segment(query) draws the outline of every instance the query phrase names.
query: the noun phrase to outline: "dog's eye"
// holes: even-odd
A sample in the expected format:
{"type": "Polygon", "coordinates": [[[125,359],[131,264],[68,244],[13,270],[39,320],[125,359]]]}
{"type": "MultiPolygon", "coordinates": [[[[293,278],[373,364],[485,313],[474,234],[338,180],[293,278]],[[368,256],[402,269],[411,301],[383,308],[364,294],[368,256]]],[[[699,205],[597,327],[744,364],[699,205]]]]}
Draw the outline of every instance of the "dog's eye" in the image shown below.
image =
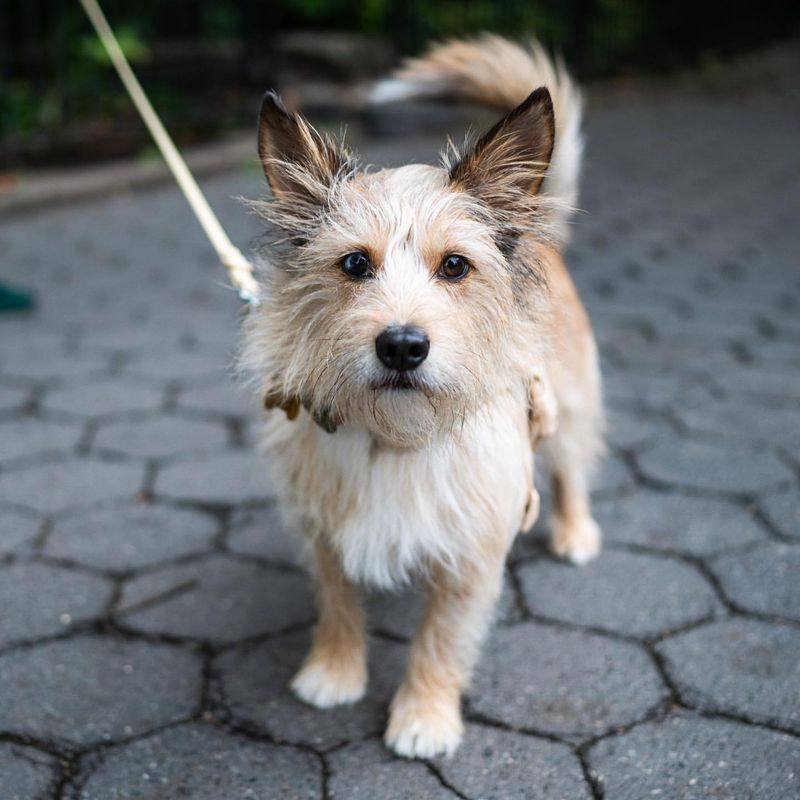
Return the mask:
{"type": "Polygon", "coordinates": [[[372,271],[372,266],[368,256],[364,253],[360,251],[347,254],[341,261],[341,269],[349,276],[355,278],[365,278],[370,276],[372,271]]]}
{"type": "Polygon", "coordinates": [[[470,264],[464,257],[454,254],[450,254],[445,257],[442,262],[439,271],[439,275],[444,278],[450,280],[459,280],[465,277],[470,269],[470,264]]]}

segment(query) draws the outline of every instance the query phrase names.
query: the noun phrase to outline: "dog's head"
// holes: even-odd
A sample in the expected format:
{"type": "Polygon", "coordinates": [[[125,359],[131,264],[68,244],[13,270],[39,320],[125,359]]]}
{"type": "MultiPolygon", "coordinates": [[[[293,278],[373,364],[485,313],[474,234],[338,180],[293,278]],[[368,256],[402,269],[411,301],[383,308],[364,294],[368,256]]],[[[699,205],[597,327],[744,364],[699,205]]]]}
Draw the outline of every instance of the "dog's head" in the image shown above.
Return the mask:
{"type": "Polygon", "coordinates": [[[265,274],[265,301],[251,322],[247,358],[258,369],[273,405],[301,402],[325,428],[351,423],[367,429],[385,442],[401,447],[424,443],[435,430],[456,425],[492,392],[506,387],[534,362],[537,344],[534,325],[542,312],[546,288],[535,245],[547,236],[547,199],[537,194],[553,149],[554,121],[548,90],[541,88],[462,153],[453,150],[443,167],[416,165],[374,172],[362,171],[346,147],[317,133],[301,116],[288,112],[274,93],[266,95],[260,112],[259,151],[273,199],[253,205],[272,225],[265,274]]]}

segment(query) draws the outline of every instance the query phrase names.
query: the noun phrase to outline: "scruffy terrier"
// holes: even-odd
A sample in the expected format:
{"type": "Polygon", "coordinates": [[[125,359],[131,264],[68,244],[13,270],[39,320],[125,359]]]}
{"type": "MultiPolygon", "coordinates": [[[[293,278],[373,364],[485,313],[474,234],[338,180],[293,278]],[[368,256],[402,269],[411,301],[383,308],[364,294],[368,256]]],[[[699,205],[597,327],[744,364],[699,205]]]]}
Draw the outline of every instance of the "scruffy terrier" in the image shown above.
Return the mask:
{"type": "Polygon", "coordinates": [[[578,564],[598,554],[601,533],[589,509],[588,477],[602,446],[602,408],[597,352],[590,325],[562,260],[569,215],[575,204],[581,149],[581,96],[561,64],[553,64],[535,42],[528,49],[488,34],[476,40],[448,42],[413,60],[375,88],[375,103],[418,97],[445,97],[504,110],[505,116],[472,144],[448,150],[440,167],[417,165],[367,172],[339,142],[321,136],[301,116],[287,111],[275,93],[266,94],[260,111],[259,150],[273,199],[252,204],[274,230],[263,271],[263,304],[248,320],[243,361],[258,377],[270,411],[265,438],[281,501],[308,537],[315,560],[319,615],[310,653],[291,684],[297,696],[320,709],[360,700],[367,683],[365,626],[357,584],[393,589],[414,577],[428,586],[427,612],[411,648],[406,675],[392,702],[385,742],[400,755],[425,758],[454,751],[462,737],[460,702],[500,592],[506,554],[518,531],[529,528],[538,513],[533,451],[540,438],[553,475],[552,551],[578,564]]]}

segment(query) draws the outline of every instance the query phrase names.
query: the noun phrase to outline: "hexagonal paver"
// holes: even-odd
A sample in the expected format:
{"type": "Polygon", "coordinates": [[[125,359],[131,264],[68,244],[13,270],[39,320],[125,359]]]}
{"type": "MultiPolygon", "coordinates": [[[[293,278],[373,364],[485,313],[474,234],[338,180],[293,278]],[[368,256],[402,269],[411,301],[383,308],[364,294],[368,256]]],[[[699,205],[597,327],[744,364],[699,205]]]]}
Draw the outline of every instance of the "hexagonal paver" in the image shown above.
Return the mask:
{"type": "Polygon", "coordinates": [[[260,731],[290,742],[303,743],[323,750],[381,732],[385,724],[388,704],[400,681],[405,665],[407,647],[377,639],[369,643],[369,685],[364,699],[353,705],[324,710],[319,710],[297,700],[288,688],[292,677],[300,667],[310,644],[310,633],[299,633],[277,637],[257,646],[245,646],[226,653],[214,663],[222,679],[222,689],[226,704],[237,717],[255,726],[260,731]]]}
{"type": "Polygon", "coordinates": [[[177,408],[193,411],[210,412],[230,417],[255,417],[260,408],[260,404],[256,395],[251,388],[238,385],[233,381],[218,382],[208,386],[197,386],[185,387],[180,391],[177,401],[177,408]]]}
{"type": "Polygon", "coordinates": [[[42,455],[72,450],[77,444],[82,432],[81,426],[75,424],[32,417],[21,417],[0,422],[0,462],[27,459],[42,455]]]}
{"type": "Polygon", "coordinates": [[[188,716],[199,702],[201,687],[201,666],[198,658],[185,650],[162,644],[122,641],[86,635],[73,637],[10,652],[0,658],[0,716],[5,730],[48,740],[58,739],[81,745],[131,736],[188,716]]]}
{"type": "Polygon", "coordinates": [[[0,553],[9,554],[28,550],[42,528],[42,521],[37,516],[8,509],[0,509],[0,553]]]}
{"type": "Polygon", "coordinates": [[[315,616],[312,602],[310,581],[305,575],[277,570],[219,556],[215,556],[201,561],[149,573],[126,583],[120,605],[120,612],[126,624],[139,630],[224,642],[231,642],[312,622],[315,616]]]}
{"type": "Polygon", "coordinates": [[[705,800],[712,797],[729,800],[762,800],[795,797],[800,791],[800,770],[797,757],[797,740],[787,735],[723,720],[707,719],[688,714],[679,714],[657,722],[647,722],[622,735],[601,741],[589,753],[589,764],[599,776],[607,797],[616,800],[636,800],[656,796],[678,800],[705,800]]]}
{"type": "Polygon", "coordinates": [[[102,615],[114,589],[110,582],[97,576],[41,564],[20,562],[0,567],[0,607],[2,611],[2,624],[0,628],[0,646],[23,640],[32,640],[45,636],[64,632],[73,624],[102,615]]]}
{"type": "Polygon", "coordinates": [[[800,490],[795,489],[787,492],[764,497],[761,502],[761,506],[766,516],[780,531],[785,536],[800,539],[800,490]]]}
{"type": "Polygon", "coordinates": [[[703,556],[765,539],[766,533],[752,515],[734,503],[726,500],[652,491],[643,489],[627,497],[599,501],[594,504],[594,510],[606,540],[641,545],[665,551],[674,551],[703,556]]]}
{"type": "Polygon", "coordinates": [[[453,757],[437,759],[437,766],[449,784],[467,797],[485,800],[578,800],[591,797],[576,756],[564,745],[520,734],[516,734],[481,725],[469,724],[466,728],[464,739],[453,757]]]}
{"type": "Polygon", "coordinates": [[[766,543],[742,552],[721,555],[711,563],[712,570],[718,578],[727,596],[740,607],[752,611],[800,620],[800,546],[774,543],[766,543]]]}
{"type": "MultiPolygon", "coordinates": [[[[421,584],[398,592],[376,592],[367,595],[365,604],[368,622],[372,628],[392,636],[410,639],[414,636],[422,620],[425,604],[425,587],[421,584]]],[[[521,616],[514,594],[506,576],[494,614],[495,621],[499,623],[508,623],[518,620],[521,616]]]]}
{"type": "Polygon", "coordinates": [[[205,503],[227,505],[245,502],[262,501],[273,494],[265,461],[252,452],[233,452],[222,455],[194,460],[190,463],[170,465],[159,472],[155,486],[156,493],[205,503]]]}
{"type": "Polygon", "coordinates": [[[646,653],[633,644],[615,641],[594,634],[559,629],[533,623],[523,623],[512,627],[496,629],[491,636],[475,675],[469,696],[471,707],[481,714],[514,727],[571,737],[583,738],[638,719],[665,698],[666,690],[646,653]]]}
{"type": "Polygon", "coordinates": [[[330,756],[331,774],[329,781],[330,796],[336,800],[373,800],[378,797],[384,800],[455,800],[457,795],[443,786],[423,764],[394,757],[378,742],[360,742],[341,749],[330,756]]]}
{"type": "Polygon", "coordinates": [[[16,377],[39,381],[58,379],[69,381],[88,376],[102,374],[108,367],[108,358],[99,355],[83,353],[65,353],[62,348],[55,348],[47,345],[35,343],[31,346],[9,351],[5,347],[0,360],[0,373],[16,377]]]}
{"type": "Polygon", "coordinates": [[[607,550],[601,557],[581,569],[549,559],[522,566],[518,573],[528,607],[535,613],[549,618],[634,636],[652,638],[664,632],[710,616],[721,611],[722,607],[710,585],[696,570],[685,564],[661,557],[607,550]]]}
{"type": "Polygon", "coordinates": [[[793,478],[791,471],[767,447],[741,444],[694,441],[677,438],[673,440],[662,440],[639,455],[639,464],[645,474],[654,480],[672,485],[730,493],[753,493],[787,485],[793,478]]]}
{"type": "Polygon", "coordinates": [[[65,509],[92,505],[98,502],[132,497],[141,489],[144,476],[144,467],[85,458],[71,458],[0,474],[0,501],[16,504],[44,513],[61,511],[65,509]]]}
{"type": "Polygon", "coordinates": [[[671,438],[676,435],[661,418],[636,412],[618,407],[613,407],[607,411],[607,424],[606,439],[608,443],[614,447],[628,450],[641,448],[659,438],[671,438]]]}
{"type": "Polygon", "coordinates": [[[163,381],[184,381],[214,376],[221,380],[225,380],[226,372],[231,363],[217,355],[196,351],[154,351],[139,354],[126,368],[125,374],[163,381]]]}
{"type": "Polygon", "coordinates": [[[219,527],[218,523],[209,515],[194,511],[150,504],[130,504],[119,507],[93,509],[57,519],[47,537],[44,549],[45,554],[103,569],[129,570],[204,551],[211,547],[219,527]]]}
{"type": "Polygon", "coordinates": [[[161,416],[153,419],[105,424],[99,430],[92,444],[94,450],[148,458],[162,459],[207,451],[218,451],[225,448],[229,443],[229,436],[224,426],[218,423],[198,420],[190,420],[169,416],[161,416]]]}
{"type": "Polygon", "coordinates": [[[0,743],[0,773],[4,800],[44,800],[51,795],[51,791],[57,779],[58,765],[55,759],[33,748],[7,743],[0,743]]]}
{"type": "Polygon", "coordinates": [[[739,618],[714,623],[677,636],[657,645],[665,660],[667,668],[683,697],[692,705],[711,710],[720,710],[758,720],[773,722],[800,730],[800,705],[796,702],[800,693],[800,630],[783,625],[739,618]]]}
{"type": "Polygon", "coordinates": [[[82,800],[142,800],[146,797],[187,798],[194,800],[217,800],[239,798],[256,798],[260,800],[315,800],[321,796],[322,784],[321,766],[313,755],[291,748],[250,741],[204,724],[186,724],[108,750],[98,768],[91,771],[78,796],[82,800]]]}
{"type": "Polygon", "coordinates": [[[674,410],[686,427],[693,431],[708,432],[721,436],[752,441],[759,441],[771,444],[784,441],[785,437],[800,425],[800,416],[795,409],[770,408],[768,413],[758,412],[758,407],[742,401],[741,397],[737,396],[723,401],[719,400],[692,408],[683,406],[679,403],[674,404],[674,410]]]}
{"type": "Polygon", "coordinates": [[[594,494],[611,494],[619,492],[634,485],[634,479],[625,463],[619,458],[615,456],[606,456],[600,462],[598,474],[592,481],[592,489],[594,494]]]}
{"type": "Polygon", "coordinates": [[[163,391],[138,382],[116,378],[110,378],[87,383],[53,389],[46,393],[42,401],[43,409],[85,417],[93,417],[132,412],[158,410],[163,404],[163,391]]]}
{"type": "Polygon", "coordinates": [[[31,391],[25,387],[8,385],[0,385],[0,412],[19,411],[24,407],[31,395],[31,391]]]}
{"type": "Polygon", "coordinates": [[[231,551],[241,554],[258,556],[279,564],[294,565],[301,561],[306,543],[300,536],[293,535],[286,530],[277,505],[273,504],[266,508],[251,510],[235,514],[232,518],[229,526],[230,534],[226,545],[231,551]]]}

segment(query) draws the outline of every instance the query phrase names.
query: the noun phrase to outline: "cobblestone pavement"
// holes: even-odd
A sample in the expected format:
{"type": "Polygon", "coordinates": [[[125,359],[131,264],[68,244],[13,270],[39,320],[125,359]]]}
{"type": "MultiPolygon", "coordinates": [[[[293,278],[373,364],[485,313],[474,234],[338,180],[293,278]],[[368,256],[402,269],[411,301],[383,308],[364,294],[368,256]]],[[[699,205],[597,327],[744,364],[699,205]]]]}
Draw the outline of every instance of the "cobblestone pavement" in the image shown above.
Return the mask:
{"type": "MultiPolygon", "coordinates": [[[[610,455],[596,487],[596,508],[607,538],[601,559],[581,570],[555,562],[543,549],[544,526],[517,541],[498,621],[466,702],[467,738],[454,758],[426,763],[394,759],[379,743],[387,702],[397,682],[420,597],[372,599],[372,680],[368,698],[354,707],[322,713],[300,705],[285,688],[307,645],[313,615],[309,583],[280,527],[255,444],[258,409],[229,379],[239,308],[185,204],[172,186],[6,221],[0,227],[1,276],[38,289],[42,306],[36,316],[0,319],[0,791],[1,800],[163,798],[499,799],[800,798],[800,274],[798,113],[781,98],[767,94],[598,104],[591,112],[584,199],[570,260],[601,342],[610,417],[610,455]]],[[[256,164],[205,184],[236,241],[247,243],[259,229],[231,197],[261,193],[256,164]]],[[[373,146],[374,158],[398,160],[433,152],[431,143],[373,146]]]]}

